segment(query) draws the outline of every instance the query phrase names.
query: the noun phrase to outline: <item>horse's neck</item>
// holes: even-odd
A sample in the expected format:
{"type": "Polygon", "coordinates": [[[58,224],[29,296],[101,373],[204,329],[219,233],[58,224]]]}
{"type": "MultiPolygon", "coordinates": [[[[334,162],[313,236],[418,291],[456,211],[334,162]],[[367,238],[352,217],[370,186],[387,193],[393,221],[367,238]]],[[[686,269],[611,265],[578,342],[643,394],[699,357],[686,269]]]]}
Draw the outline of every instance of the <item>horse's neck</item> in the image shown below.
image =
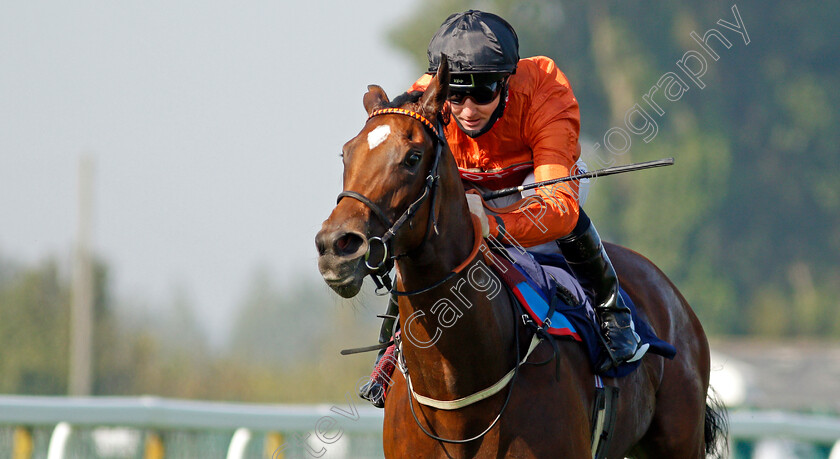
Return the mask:
{"type": "MultiPolygon", "coordinates": [[[[462,397],[490,386],[511,369],[515,360],[513,353],[513,315],[508,298],[493,271],[482,261],[480,253],[471,263],[443,285],[425,293],[400,298],[400,309],[403,349],[414,387],[421,394],[435,398],[450,399],[462,397]]],[[[454,268],[468,258],[474,241],[474,232],[469,215],[456,209],[448,213],[442,210],[439,223],[440,235],[430,239],[423,252],[436,255],[432,257],[419,257],[422,262],[402,259],[398,265],[402,287],[408,290],[424,288],[448,276],[454,268]]]]}

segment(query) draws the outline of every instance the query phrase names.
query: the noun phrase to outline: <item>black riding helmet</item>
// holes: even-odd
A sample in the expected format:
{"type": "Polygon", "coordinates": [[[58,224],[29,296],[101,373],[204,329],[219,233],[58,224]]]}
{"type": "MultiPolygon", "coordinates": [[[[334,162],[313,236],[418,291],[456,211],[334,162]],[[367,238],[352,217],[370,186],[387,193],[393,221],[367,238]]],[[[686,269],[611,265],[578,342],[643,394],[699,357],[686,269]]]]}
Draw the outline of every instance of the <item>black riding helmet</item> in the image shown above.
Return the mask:
{"type": "Polygon", "coordinates": [[[494,14],[475,10],[469,10],[465,12],[453,14],[446,19],[432,38],[427,51],[429,63],[428,73],[436,73],[440,64],[440,53],[446,54],[451,72],[455,74],[460,73],[514,73],[519,59],[519,46],[518,37],[512,26],[502,18],[494,14]]]}
{"type": "MultiPolygon", "coordinates": [[[[440,64],[440,54],[446,54],[451,72],[450,84],[452,89],[459,88],[464,91],[476,90],[478,85],[491,84],[495,81],[505,83],[508,76],[515,72],[519,59],[519,46],[518,37],[512,26],[502,18],[494,14],[475,10],[469,10],[465,12],[453,14],[446,19],[432,38],[427,51],[429,63],[428,73],[436,73],[440,64]]],[[[459,127],[470,137],[476,137],[488,131],[503,114],[507,94],[507,87],[502,90],[500,103],[488,123],[479,131],[466,130],[458,123],[459,127]]]]}

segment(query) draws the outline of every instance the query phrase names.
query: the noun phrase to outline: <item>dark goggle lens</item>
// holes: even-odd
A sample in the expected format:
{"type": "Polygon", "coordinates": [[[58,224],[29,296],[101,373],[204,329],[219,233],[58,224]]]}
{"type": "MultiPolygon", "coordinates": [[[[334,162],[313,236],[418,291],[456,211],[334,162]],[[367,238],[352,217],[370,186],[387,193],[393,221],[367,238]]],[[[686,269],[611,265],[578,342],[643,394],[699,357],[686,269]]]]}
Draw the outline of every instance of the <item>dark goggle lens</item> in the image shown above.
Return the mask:
{"type": "Polygon", "coordinates": [[[483,105],[493,102],[499,95],[503,87],[502,81],[496,81],[487,85],[463,88],[450,86],[450,90],[448,98],[452,103],[459,104],[463,104],[468,97],[473,99],[476,104],[483,105]]]}

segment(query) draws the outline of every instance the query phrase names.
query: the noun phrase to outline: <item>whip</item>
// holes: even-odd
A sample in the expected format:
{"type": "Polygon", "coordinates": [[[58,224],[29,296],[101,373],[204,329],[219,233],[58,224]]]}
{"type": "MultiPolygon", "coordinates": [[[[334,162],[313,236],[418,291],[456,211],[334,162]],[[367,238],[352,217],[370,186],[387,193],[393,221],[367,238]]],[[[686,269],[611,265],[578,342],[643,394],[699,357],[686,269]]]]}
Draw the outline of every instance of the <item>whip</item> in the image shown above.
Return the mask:
{"type": "Polygon", "coordinates": [[[522,191],[563,182],[611,175],[633,171],[672,165],[674,164],[674,158],[663,159],[626,165],[610,167],[598,170],[550,180],[493,191],[482,194],[482,198],[486,201],[492,199],[513,194],[522,191]]]}

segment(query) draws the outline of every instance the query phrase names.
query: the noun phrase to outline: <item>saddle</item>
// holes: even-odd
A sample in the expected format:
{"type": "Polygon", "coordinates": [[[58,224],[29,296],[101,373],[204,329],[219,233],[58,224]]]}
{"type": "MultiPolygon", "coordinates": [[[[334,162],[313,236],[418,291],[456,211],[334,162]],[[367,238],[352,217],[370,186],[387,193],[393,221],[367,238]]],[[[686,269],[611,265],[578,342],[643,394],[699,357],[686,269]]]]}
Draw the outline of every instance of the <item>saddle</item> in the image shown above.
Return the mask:
{"type": "MultiPolygon", "coordinates": [[[[495,247],[485,258],[522,305],[523,309],[539,327],[548,322],[547,332],[551,335],[580,342],[585,348],[593,368],[605,355],[606,351],[601,343],[600,332],[592,303],[560,254],[545,254],[522,251],[513,247],[495,247]],[[551,317],[546,317],[551,310],[551,317]]],[[[627,293],[622,288],[619,293],[631,310],[635,328],[643,343],[649,345],[648,351],[672,360],[676,353],[674,346],[658,338],[647,322],[640,317],[635,306],[627,293]]],[[[619,378],[628,375],[640,365],[641,360],[623,364],[606,372],[601,376],[619,378]]]]}

